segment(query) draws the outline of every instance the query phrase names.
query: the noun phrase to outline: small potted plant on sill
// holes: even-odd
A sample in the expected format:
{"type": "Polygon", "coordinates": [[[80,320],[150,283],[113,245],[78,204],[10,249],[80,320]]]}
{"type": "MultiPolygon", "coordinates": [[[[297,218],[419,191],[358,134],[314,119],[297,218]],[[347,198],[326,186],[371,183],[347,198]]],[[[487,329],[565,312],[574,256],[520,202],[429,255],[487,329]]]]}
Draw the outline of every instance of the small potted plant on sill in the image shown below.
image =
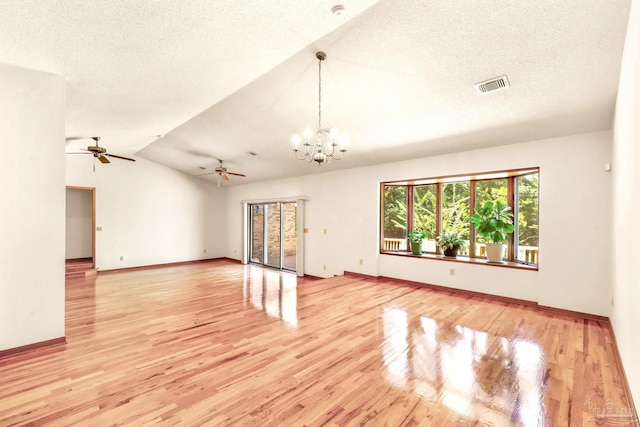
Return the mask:
{"type": "Polygon", "coordinates": [[[470,222],[474,224],[477,232],[486,242],[486,249],[487,261],[492,262],[501,263],[503,258],[505,243],[508,238],[508,234],[513,233],[515,228],[513,224],[513,214],[509,205],[504,203],[499,200],[488,201],[482,206],[475,209],[475,213],[470,218],[470,222]]]}
{"type": "Polygon", "coordinates": [[[456,231],[445,232],[436,237],[437,244],[443,251],[445,257],[457,257],[458,251],[466,249],[466,243],[460,236],[456,231]]]}
{"type": "Polygon", "coordinates": [[[420,229],[416,229],[408,233],[408,237],[410,242],[410,245],[412,254],[418,255],[422,254],[422,246],[423,240],[428,236],[420,229]]]}

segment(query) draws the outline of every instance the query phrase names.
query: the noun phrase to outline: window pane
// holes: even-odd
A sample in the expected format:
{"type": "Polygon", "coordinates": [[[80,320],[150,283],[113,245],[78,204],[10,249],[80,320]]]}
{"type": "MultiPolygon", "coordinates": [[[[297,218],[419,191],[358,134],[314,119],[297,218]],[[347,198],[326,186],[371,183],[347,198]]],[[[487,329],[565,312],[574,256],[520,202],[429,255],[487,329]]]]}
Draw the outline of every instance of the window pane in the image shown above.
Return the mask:
{"type": "MultiPolygon", "coordinates": [[[[488,201],[500,200],[502,202],[506,204],[508,201],[508,186],[507,179],[495,179],[493,180],[484,180],[476,182],[475,193],[475,207],[481,206],[488,201]]],[[[485,240],[480,236],[476,236],[476,256],[485,257],[485,240]]]]}
{"type": "Polygon", "coordinates": [[[383,250],[407,250],[407,186],[384,186],[383,227],[383,250]]]}
{"type": "Polygon", "coordinates": [[[460,182],[446,183],[442,184],[442,232],[457,232],[466,243],[467,249],[458,253],[461,255],[468,255],[470,228],[469,220],[470,200],[470,184],[467,180],[466,182],[460,182]]]}
{"type": "Polygon", "coordinates": [[[427,234],[427,238],[423,241],[423,252],[436,253],[436,191],[436,185],[414,186],[413,193],[413,226],[415,229],[419,228],[427,234]]]}
{"type": "Polygon", "coordinates": [[[253,262],[264,263],[264,210],[264,205],[251,205],[251,242],[250,260],[253,262]]]}
{"type": "Polygon", "coordinates": [[[521,261],[538,265],[538,182],[539,174],[537,173],[516,178],[517,221],[516,230],[517,235],[516,252],[516,258],[521,261]]]}

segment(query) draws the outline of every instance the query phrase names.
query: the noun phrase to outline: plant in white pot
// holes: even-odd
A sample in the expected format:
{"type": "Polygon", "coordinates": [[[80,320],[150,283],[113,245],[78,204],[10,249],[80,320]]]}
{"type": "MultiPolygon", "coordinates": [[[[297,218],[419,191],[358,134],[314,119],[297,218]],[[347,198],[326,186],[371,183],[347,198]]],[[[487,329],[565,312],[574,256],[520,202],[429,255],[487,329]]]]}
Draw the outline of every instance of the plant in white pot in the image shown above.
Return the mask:
{"type": "Polygon", "coordinates": [[[494,201],[488,201],[483,205],[475,209],[475,213],[470,218],[470,222],[474,224],[477,232],[486,242],[486,254],[489,262],[501,263],[503,258],[505,243],[508,238],[508,234],[513,233],[514,229],[513,220],[513,214],[509,205],[504,203],[499,200],[494,201]]]}
{"type": "Polygon", "coordinates": [[[418,255],[422,254],[422,246],[423,240],[428,236],[420,229],[416,229],[408,233],[408,237],[410,242],[410,245],[412,254],[418,255]]]}
{"type": "Polygon", "coordinates": [[[466,243],[460,236],[457,232],[453,231],[445,231],[436,237],[437,244],[443,251],[444,257],[457,257],[458,251],[466,249],[466,243]]]}

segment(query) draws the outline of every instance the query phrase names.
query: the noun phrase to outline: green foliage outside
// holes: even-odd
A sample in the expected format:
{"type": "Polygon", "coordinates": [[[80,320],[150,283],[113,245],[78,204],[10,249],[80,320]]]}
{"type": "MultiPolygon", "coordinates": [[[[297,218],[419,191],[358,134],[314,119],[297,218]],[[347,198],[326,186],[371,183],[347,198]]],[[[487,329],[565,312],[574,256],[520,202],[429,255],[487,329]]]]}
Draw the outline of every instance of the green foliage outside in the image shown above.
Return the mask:
{"type": "Polygon", "coordinates": [[[413,192],[414,199],[413,206],[413,221],[414,227],[422,229],[427,235],[427,239],[432,240],[435,238],[436,232],[436,185],[425,185],[423,186],[415,186],[413,192]]]}
{"type": "Polygon", "coordinates": [[[468,241],[470,237],[470,226],[469,222],[470,208],[469,202],[470,200],[470,183],[468,182],[458,182],[442,184],[442,201],[443,205],[442,220],[442,231],[447,232],[454,232],[458,234],[462,240],[468,241]]]}
{"type": "Polygon", "coordinates": [[[386,186],[384,190],[384,199],[383,232],[385,238],[397,238],[401,239],[407,237],[407,188],[403,186],[386,186]]]}
{"type": "Polygon", "coordinates": [[[521,246],[527,246],[538,247],[538,243],[539,193],[539,173],[519,177],[517,180],[517,187],[519,204],[517,213],[518,219],[518,244],[521,246]]]}

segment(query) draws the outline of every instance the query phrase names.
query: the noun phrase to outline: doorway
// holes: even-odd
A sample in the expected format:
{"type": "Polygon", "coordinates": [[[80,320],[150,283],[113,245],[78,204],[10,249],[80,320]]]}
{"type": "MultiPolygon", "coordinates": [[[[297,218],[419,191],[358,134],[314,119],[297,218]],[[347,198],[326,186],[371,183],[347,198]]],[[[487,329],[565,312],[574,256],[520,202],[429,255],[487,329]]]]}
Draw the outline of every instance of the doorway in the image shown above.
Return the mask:
{"type": "Polygon", "coordinates": [[[96,229],[95,222],[95,188],[91,187],[84,187],[66,186],[66,235],[65,260],[91,260],[91,268],[95,267],[96,259],[96,254],[95,233],[96,229]]]}
{"type": "Polygon", "coordinates": [[[248,235],[249,261],[258,264],[283,270],[296,271],[297,239],[297,202],[270,202],[266,203],[249,203],[249,231],[248,235]]]}

